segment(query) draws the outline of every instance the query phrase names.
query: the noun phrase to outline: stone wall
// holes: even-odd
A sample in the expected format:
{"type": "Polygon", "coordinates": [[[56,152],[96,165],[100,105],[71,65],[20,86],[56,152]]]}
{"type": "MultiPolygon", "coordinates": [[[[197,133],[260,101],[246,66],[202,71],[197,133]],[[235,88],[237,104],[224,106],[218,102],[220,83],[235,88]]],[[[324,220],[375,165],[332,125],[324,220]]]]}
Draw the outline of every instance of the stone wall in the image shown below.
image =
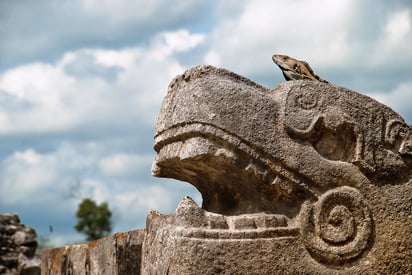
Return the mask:
{"type": "Polygon", "coordinates": [[[42,264],[41,269],[43,275],[62,274],[126,274],[140,274],[141,262],[141,248],[144,237],[144,230],[135,230],[123,233],[117,233],[111,236],[91,242],[88,244],[70,245],[60,248],[45,249],[42,254],[42,264]]]}
{"type": "Polygon", "coordinates": [[[35,230],[32,228],[21,224],[17,214],[0,214],[0,274],[40,274],[40,268],[41,262],[39,257],[35,255],[37,244],[37,236],[35,230]]]}

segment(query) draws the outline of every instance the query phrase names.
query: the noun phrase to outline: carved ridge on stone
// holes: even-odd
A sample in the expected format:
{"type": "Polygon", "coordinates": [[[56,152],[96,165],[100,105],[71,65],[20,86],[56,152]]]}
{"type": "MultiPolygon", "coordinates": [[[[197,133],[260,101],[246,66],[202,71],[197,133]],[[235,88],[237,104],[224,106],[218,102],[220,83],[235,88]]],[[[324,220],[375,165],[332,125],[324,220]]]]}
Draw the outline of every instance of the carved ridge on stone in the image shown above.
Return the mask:
{"type": "Polygon", "coordinates": [[[408,155],[412,156],[412,129],[404,122],[400,120],[395,119],[390,121],[386,124],[385,135],[385,140],[388,145],[393,149],[398,152],[402,155],[408,155]]]}
{"type": "Polygon", "coordinates": [[[286,129],[291,136],[300,140],[311,142],[320,155],[328,159],[344,161],[358,166],[366,176],[374,181],[387,177],[391,178],[411,164],[404,156],[412,155],[412,129],[401,117],[388,107],[383,105],[368,97],[333,85],[322,83],[314,84],[319,87],[327,87],[330,91],[323,93],[314,90],[313,85],[301,81],[301,85],[294,85],[287,94],[285,105],[285,123],[286,129]],[[364,121],[369,121],[365,125],[364,121]]]}

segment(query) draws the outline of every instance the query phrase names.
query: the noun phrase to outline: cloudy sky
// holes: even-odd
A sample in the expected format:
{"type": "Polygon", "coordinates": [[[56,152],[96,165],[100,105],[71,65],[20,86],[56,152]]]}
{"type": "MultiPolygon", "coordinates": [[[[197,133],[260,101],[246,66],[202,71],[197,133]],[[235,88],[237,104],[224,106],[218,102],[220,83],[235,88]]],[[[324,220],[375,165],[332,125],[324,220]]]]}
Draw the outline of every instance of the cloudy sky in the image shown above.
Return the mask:
{"type": "Polygon", "coordinates": [[[80,198],[89,196],[99,202],[107,201],[114,212],[114,232],[143,228],[147,212],[152,209],[171,214],[183,196],[191,194],[200,204],[201,198],[198,192],[188,184],[172,180],[151,177],[151,164],[154,157],[153,142],[154,127],[161,103],[171,79],[188,68],[201,64],[209,64],[226,68],[249,78],[267,87],[273,87],[283,80],[281,72],[270,60],[273,53],[285,54],[308,61],[317,74],[330,82],[368,95],[390,106],[412,124],[412,1],[354,0],[207,1],[119,0],[48,0],[28,1],[0,0],[0,212],[18,212],[22,222],[35,228],[41,237],[50,239],[53,245],[60,245],[84,239],[73,228],[76,222],[75,214],[80,198]],[[54,228],[53,233],[49,233],[49,224],[54,228]]]}

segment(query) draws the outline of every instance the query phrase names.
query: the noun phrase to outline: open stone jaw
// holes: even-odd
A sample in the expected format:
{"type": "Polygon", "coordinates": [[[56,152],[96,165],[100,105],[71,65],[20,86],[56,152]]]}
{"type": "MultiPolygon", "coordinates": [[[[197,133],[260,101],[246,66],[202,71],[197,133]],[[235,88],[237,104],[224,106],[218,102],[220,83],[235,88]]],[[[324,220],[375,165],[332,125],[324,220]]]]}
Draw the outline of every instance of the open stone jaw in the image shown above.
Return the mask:
{"type": "Polygon", "coordinates": [[[189,70],[172,81],[162,106],[155,132],[155,149],[158,154],[154,162],[152,171],[155,176],[173,178],[191,183],[201,192],[203,200],[201,209],[188,196],[182,200],[173,216],[152,212],[148,215],[145,241],[143,245],[143,271],[148,274],[212,274],[216,273],[239,274],[319,273],[327,274],[368,273],[412,273],[412,249],[410,212],[412,208],[412,128],[394,111],[370,98],[349,90],[329,84],[309,81],[291,81],[280,84],[276,89],[270,90],[229,71],[208,66],[199,66],[189,70]]]}
{"type": "Polygon", "coordinates": [[[296,179],[292,180],[295,175],[272,162],[259,156],[258,152],[234,136],[207,125],[200,124],[194,127],[187,127],[192,129],[197,128],[197,130],[180,135],[179,141],[174,141],[162,147],[157,157],[153,169],[153,175],[171,177],[192,183],[201,192],[203,199],[203,208],[209,211],[229,215],[264,212],[286,214],[290,217],[296,216],[299,206],[304,200],[314,196],[307,188],[296,179]]]}

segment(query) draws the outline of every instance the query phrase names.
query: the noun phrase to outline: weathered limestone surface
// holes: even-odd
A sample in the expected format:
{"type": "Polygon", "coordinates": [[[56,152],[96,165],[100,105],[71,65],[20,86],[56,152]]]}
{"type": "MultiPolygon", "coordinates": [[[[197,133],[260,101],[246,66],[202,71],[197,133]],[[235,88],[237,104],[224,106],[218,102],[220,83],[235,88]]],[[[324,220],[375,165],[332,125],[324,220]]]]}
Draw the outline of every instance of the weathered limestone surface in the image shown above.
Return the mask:
{"type": "Polygon", "coordinates": [[[20,220],[17,214],[0,214],[0,274],[22,274],[31,275],[40,274],[40,268],[41,262],[39,257],[35,255],[37,244],[37,236],[35,230],[32,228],[20,223],[20,220]]]}
{"type": "Polygon", "coordinates": [[[275,89],[267,89],[231,72],[209,66],[200,66],[187,71],[173,80],[165,97],[156,127],[155,148],[158,154],[152,171],[155,176],[173,178],[191,183],[201,192],[204,201],[201,209],[188,196],[179,204],[175,215],[165,215],[155,212],[149,213],[143,249],[142,270],[147,274],[412,274],[412,129],[400,116],[388,107],[364,95],[330,84],[308,81],[290,81],[282,83],[275,89]]]}
{"type": "Polygon", "coordinates": [[[136,230],[123,233],[117,233],[111,236],[91,242],[88,244],[70,245],[65,247],[48,249],[44,250],[42,254],[42,258],[41,273],[49,275],[60,274],[105,274],[109,275],[120,274],[140,274],[141,262],[141,248],[144,236],[144,230],[136,230]]]}

